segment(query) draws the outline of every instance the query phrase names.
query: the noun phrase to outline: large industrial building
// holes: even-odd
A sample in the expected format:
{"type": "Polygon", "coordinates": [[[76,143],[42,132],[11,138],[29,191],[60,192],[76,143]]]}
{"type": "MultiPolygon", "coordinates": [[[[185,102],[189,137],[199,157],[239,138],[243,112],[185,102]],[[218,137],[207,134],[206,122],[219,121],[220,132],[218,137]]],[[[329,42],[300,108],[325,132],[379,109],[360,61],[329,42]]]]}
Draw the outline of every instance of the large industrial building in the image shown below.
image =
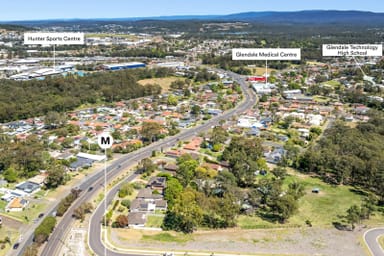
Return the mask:
{"type": "Polygon", "coordinates": [[[146,65],[144,63],[140,62],[128,62],[130,63],[126,63],[110,64],[103,64],[103,68],[106,70],[119,70],[128,69],[139,68],[146,67],[146,65]]]}

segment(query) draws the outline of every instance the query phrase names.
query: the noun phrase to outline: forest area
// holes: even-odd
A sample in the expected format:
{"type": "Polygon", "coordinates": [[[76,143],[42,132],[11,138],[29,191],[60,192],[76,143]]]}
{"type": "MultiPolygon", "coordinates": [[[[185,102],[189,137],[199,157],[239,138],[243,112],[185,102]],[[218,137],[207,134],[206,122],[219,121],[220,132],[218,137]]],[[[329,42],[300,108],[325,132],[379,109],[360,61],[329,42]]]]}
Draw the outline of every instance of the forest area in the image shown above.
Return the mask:
{"type": "Polygon", "coordinates": [[[61,76],[49,77],[43,80],[14,81],[10,80],[0,80],[0,122],[6,122],[44,115],[51,111],[62,112],[68,111],[87,103],[92,104],[98,102],[111,102],[131,99],[151,95],[156,95],[161,93],[161,88],[157,85],[149,85],[143,86],[137,83],[138,80],[147,78],[158,77],[165,77],[169,75],[171,71],[165,68],[153,69],[130,70],[118,72],[106,72],[90,73],[82,77],[70,74],[65,77],[61,76]]]}

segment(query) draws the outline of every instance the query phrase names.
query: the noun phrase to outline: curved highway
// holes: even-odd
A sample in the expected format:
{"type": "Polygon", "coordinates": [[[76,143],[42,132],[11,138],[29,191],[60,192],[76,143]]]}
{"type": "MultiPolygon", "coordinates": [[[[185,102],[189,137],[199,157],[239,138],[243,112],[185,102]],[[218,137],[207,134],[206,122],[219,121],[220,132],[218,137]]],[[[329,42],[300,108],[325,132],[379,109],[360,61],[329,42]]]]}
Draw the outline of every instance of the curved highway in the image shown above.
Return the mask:
{"type": "MultiPolygon", "coordinates": [[[[173,137],[169,137],[151,144],[146,147],[125,155],[121,158],[114,161],[107,167],[107,178],[109,183],[116,176],[120,174],[125,168],[137,163],[144,158],[151,156],[152,151],[168,148],[175,144],[180,140],[185,140],[190,138],[203,131],[207,130],[213,126],[218,125],[221,120],[228,120],[231,116],[239,114],[249,109],[256,103],[257,97],[248,87],[240,75],[230,72],[226,72],[231,76],[233,80],[239,83],[242,89],[244,99],[239,105],[232,109],[223,113],[222,115],[214,117],[203,124],[181,132],[173,137]]],[[[67,211],[55,228],[44,248],[41,255],[46,256],[58,255],[58,250],[64,242],[62,240],[71,225],[73,221],[72,214],[73,210],[77,208],[83,203],[90,200],[95,196],[98,190],[104,186],[104,168],[93,174],[88,176],[86,180],[78,187],[83,190],[80,196],[67,211]],[[94,187],[92,191],[88,191],[89,187],[94,187]]],[[[101,221],[104,215],[104,199],[93,213],[90,222],[90,227],[88,240],[90,248],[94,251],[96,255],[104,255],[104,245],[101,240],[101,221]]],[[[116,185],[107,193],[107,204],[109,205],[117,192],[120,185],[116,185]]],[[[32,243],[33,235],[32,232],[27,238],[22,245],[22,249],[16,255],[22,255],[23,251],[28,245],[32,243]]],[[[123,254],[114,252],[108,250],[108,256],[135,255],[133,254],[123,254]]],[[[133,180],[137,174],[131,174],[126,180],[133,180]]],[[[50,214],[55,210],[53,209],[47,214],[50,214]]]]}
{"type": "Polygon", "coordinates": [[[378,241],[378,240],[380,236],[384,236],[384,228],[372,228],[374,229],[367,230],[364,234],[364,240],[367,245],[372,256],[384,256],[384,251],[382,247],[380,245],[378,241]]]}

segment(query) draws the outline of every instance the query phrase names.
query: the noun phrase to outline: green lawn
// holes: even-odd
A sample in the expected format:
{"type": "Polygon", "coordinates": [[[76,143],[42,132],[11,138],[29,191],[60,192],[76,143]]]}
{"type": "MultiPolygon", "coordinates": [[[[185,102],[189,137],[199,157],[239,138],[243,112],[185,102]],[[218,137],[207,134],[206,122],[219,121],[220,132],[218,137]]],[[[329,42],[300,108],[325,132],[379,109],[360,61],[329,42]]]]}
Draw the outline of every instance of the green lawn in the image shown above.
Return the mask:
{"type": "MultiPolygon", "coordinates": [[[[288,220],[286,224],[272,223],[268,220],[264,220],[259,217],[253,216],[240,216],[238,220],[238,225],[242,228],[250,229],[259,228],[293,227],[306,226],[305,221],[310,220],[313,226],[329,227],[333,226],[331,222],[342,222],[340,217],[346,214],[346,210],[353,204],[361,205],[362,197],[353,191],[353,188],[348,186],[333,186],[325,183],[319,179],[310,177],[305,175],[295,176],[290,175],[285,180],[283,187],[286,189],[291,182],[297,181],[304,185],[306,194],[299,200],[299,209],[297,213],[288,220]],[[320,188],[320,193],[316,194],[311,192],[313,188],[320,188]]],[[[384,216],[376,214],[369,222],[378,223],[382,223],[384,220],[384,216]]]]}
{"type": "Polygon", "coordinates": [[[303,225],[306,220],[310,220],[314,226],[331,226],[333,221],[334,222],[340,221],[340,216],[346,215],[346,210],[353,204],[361,205],[362,197],[353,191],[353,188],[349,186],[334,186],[324,183],[320,179],[308,177],[302,178],[291,176],[286,179],[286,185],[294,181],[298,181],[304,185],[306,193],[299,201],[299,212],[290,219],[290,222],[303,225]],[[310,192],[316,187],[320,189],[320,193],[318,194],[310,192]]]}
{"type": "Polygon", "coordinates": [[[184,243],[189,241],[192,240],[192,235],[178,233],[177,235],[174,235],[168,232],[163,232],[158,234],[152,235],[144,235],[142,236],[142,240],[147,241],[169,242],[184,243]]]}
{"type": "Polygon", "coordinates": [[[331,80],[331,81],[324,82],[323,84],[325,85],[329,85],[334,87],[342,85],[341,84],[341,83],[335,80],[331,80]]]}
{"type": "Polygon", "coordinates": [[[380,245],[383,249],[384,251],[384,236],[380,236],[382,237],[379,237],[379,243],[380,245]]]}
{"type": "Polygon", "coordinates": [[[34,197],[40,198],[46,196],[47,195],[47,191],[45,190],[41,190],[37,192],[34,194],[34,197]]]}
{"type": "Polygon", "coordinates": [[[330,98],[322,96],[317,95],[313,97],[314,101],[318,102],[319,103],[325,103],[331,100],[330,99],[330,98]]]}
{"type": "Polygon", "coordinates": [[[6,243],[4,249],[0,249],[0,256],[4,256],[8,254],[7,253],[11,248],[11,247],[19,238],[19,233],[17,230],[7,227],[3,226],[1,229],[0,236],[0,240],[4,240],[5,237],[8,236],[10,237],[11,243],[6,243]]]}
{"type": "Polygon", "coordinates": [[[37,218],[40,213],[44,213],[45,207],[46,209],[46,204],[40,203],[41,204],[34,203],[30,203],[24,211],[18,212],[11,212],[5,213],[8,215],[12,217],[25,223],[28,223],[32,221],[37,218]]]}
{"type": "Polygon", "coordinates": [[[147,221],[145,226],[147,227],[160,228],[163,222],[164,216],[163,214],[163,216],[153,215],[148,215],[147,217],[147,221]]]}
{"type": "Polygon", "coordinates": [[[5,208],[7,204],[7,202],[3,200],[0,200],[0,212],[5,210],[5,208]]]}

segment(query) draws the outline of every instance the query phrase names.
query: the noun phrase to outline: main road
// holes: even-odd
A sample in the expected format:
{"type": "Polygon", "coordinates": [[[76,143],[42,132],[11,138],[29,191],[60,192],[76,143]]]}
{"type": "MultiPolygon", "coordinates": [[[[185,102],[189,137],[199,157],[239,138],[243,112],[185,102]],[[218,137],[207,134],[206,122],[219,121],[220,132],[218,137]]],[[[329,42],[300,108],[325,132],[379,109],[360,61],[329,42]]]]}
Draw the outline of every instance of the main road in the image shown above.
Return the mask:
{"type": "Polygon", "coordinates": [[[379,244],[378,240],[380,236],[384,236],[384,228],[372,228],[374,229],[367,230],[364,234],[364,240],[367,245],[372,256],[384,256],[384,251],[380,244],[379,244]]]}
{"type": "MultiPolygon", "coordinates": [[[[164,149],[168,148],[175,144],[180,140],[185,140],[194,136],[203,131],[210,129],[211,127],[219,124],[220,120],[226,120],[233,116],[241,113],[249,109],[256,104],[257,98],[255,94],[249,89],[243,78],[237,74],[231,72],[227,72],[233,80],[239,83],[242,89],[243,95],[243,101],[233,109],[229,110],[218,116],[212,118],[203,124],[183,131],[176,135],[153,143],[146,147],[130,153],[111,163],[106,169],[108,182],[121,173],[124,169],[133,165],[145,158],[151,156],[152,151],[164,149]]],[[[64,242],[62,240],[71,225],[73,221],[72,215],[73,211],[83,203],[90,200],[94,197],[98,190],[104,186],[104,170],[100,170],[87,178],[79,187],[83,191],[80,196],[67,211],[55,228],[44,248],[41,255],[46,256],[58,255],[58,250],[64,242]],[[90,191],[87,189],[92,186],[94,189],[90,191]]],[[[104,215],[104,209],[103,207],[105,198],[96,209],[93,214],[90,220],[89,241],[89,245],[96,255],[104,255],[105,249],[104,245],[101,240],[101,221],[104,215]]],[[[107,205],[109,205],[119,189],[119,185],[112,188],[106,195],[107,205]]],[[[136,255],[134,254],[125,254],[113,252],[108,250],[108,256],[136,255]]],[[[23,249],[32,242],[32,233],[23,245],[23,249]]],[[[133,173],[126,179],[130,181],[134,179],[137,175],[133,173]]],[[[16,255],[22,255],[22,250],[16,255]]]]}

